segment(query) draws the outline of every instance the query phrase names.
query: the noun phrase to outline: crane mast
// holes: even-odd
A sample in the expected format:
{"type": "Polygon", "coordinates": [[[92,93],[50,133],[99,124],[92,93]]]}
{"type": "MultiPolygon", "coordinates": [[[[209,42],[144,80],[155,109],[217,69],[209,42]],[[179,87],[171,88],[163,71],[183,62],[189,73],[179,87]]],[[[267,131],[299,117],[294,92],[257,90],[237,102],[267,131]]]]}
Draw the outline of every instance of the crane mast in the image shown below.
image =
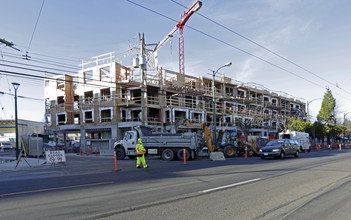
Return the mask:
{"type": "Polygon", "coordinates": [[[184,37],[183,33],[185,24],[191,16],[194,13],[201,8],[202,4],[202,2],[201,1],[197,1],[185,12],[184,16],[181,19],[166,37],[157,44],[153,51],[155,55],[156,62],[157,64],[157,50],[161,48],[176,32],[177,31],[179,31],[179,73],[184,74],[185,74],[184,57],[184,37]]]}

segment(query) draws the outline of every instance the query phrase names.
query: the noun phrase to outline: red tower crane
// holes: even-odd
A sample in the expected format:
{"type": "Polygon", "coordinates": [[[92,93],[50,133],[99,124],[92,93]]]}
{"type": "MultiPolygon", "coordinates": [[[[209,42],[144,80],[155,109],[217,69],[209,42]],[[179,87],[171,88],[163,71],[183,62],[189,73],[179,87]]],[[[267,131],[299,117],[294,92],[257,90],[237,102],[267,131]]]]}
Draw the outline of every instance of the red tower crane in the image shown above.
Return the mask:
{"type": "MultiPolygon", "coordinates": [[[[172,30],[163,40],[159,42],[153,51],[155,53],[157,53],[157,50],[161,48],[169,39],[169,38],[173,37],[174,33],[179,30],[179,73],[184,74],[185,74],[184,57],[184,37],[183,32],[185,24],[191,16],[194,13],[201,8],[202,4],[202,2],[200,1],[196,1],[185,13],[183,17],[181,19],[172,30]]],[[[157,60],[157,54],[155,57],[156,57],[157,60]]]]}

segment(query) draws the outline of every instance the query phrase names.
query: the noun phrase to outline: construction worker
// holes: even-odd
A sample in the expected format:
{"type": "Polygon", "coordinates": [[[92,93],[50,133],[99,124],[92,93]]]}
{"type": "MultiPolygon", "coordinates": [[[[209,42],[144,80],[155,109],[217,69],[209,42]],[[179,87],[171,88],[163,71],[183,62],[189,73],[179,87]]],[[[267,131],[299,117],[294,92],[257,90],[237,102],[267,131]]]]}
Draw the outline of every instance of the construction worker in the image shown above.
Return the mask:
{"type": "Polygon", "coordinates": [[[142,139],[140,138],[138,138],[138,143],[135,148],[136,149],[137,157],[137,162],[136,166],[137,168],[141,168],[140,166],[142,162],[144,168],[148,168],[147,163],[146,165],[145,157],[144,155],[146,151],[143,145],[142,144],[142,139]]]}

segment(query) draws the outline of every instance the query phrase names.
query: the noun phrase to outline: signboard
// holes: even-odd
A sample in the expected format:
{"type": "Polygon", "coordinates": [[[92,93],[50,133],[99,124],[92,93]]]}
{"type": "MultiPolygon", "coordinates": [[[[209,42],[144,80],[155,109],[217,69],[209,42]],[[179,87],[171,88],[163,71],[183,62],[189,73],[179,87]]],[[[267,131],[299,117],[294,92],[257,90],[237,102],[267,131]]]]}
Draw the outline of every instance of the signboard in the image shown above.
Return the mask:
{"type": "Polygon", "coordinates": [[[148,154],[158,154],[157,151],[157,149],[148,149],[148,154]]]}
{"type": "Polygon", "coordinates": [[[52,164],[62,162],[66,162],[65,153],[64,151],[45,151],[46,159],[47,162],[52,164]]]}

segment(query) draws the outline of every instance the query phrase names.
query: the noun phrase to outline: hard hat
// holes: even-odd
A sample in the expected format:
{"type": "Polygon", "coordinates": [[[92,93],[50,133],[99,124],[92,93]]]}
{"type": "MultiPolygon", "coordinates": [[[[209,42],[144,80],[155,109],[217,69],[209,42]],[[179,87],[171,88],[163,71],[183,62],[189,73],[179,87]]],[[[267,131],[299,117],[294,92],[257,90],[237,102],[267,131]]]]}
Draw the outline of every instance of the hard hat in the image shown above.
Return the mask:
{"type": "Polygon", "coordinates": [[[138,143],[141,144],[142,144],[142,139],[140,138],[138,138],[138,143]]]}

